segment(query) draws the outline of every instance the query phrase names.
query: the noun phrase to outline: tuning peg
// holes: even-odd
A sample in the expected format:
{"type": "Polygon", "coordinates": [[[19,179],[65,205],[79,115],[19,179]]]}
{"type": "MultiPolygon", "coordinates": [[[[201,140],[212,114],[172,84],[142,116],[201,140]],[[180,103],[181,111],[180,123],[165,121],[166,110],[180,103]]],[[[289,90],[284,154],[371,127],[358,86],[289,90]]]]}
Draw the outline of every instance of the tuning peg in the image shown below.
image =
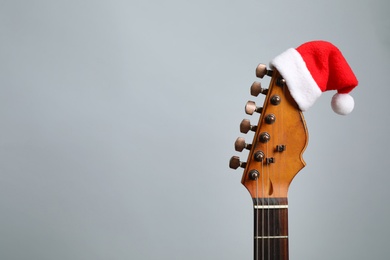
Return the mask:
{"type": "Polygon", "coordinates": [[[250,89],[250,92],[252,96],[258,96],[260,93],[266,95],[268,93],[268,89],[265,89],[261,87],[261,83],[255,81],[252,85],[250,89]]]}
{"type": "Polygon", "coordinates": [[[266,75],[268,76],[272,76],[273,71],[272,70],[268,70],[265,64],[259,64],[256,69],[256,77],[261,78],[262,78],[266,75]]]}
{"type": "Polygon", "coordinates": [[[246,166],[246,162],[241,162],[239,157],[237,156],[232,156],[229,162],[229,167],[232,169],[237,169],[239,167],[245,168],[246,166]]]}
{"type": "Polygon", "coordinates": [[[235,142],[235,150],[240,152],[244,150],[242,149],[246,149],[250,150],[252,146],[251,144],[245,143],[245,139],[241,137],[238,137],[235,142]]]}
{"type": "Polygon", "coordinates": [[[262,109],[262,107],[257,107],[255,103],[256,102],[250,101],[248,101],[245,106],[245,110],[246,114],[252,115],[255,112],[261,113],[262,109]]]}
{"type": "Polygon", "coordinates": [[[243,119],[241,123],[240,124],[240,132],[243,133],[248,133],[248,131],[256,131],[257,127],[256,125],[251,125],[249,120],[247,119],[243,119]]]}

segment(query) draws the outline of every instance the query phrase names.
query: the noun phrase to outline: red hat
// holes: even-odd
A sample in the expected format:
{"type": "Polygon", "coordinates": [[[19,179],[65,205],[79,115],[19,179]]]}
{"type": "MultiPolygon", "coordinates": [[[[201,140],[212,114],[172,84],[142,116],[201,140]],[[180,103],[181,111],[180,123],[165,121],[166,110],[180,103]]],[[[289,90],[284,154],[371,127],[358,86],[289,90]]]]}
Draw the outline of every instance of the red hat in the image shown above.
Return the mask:
{"type": "Polygon", "coordinates": [[[277,69],[285,80],[292,96],[302,111],[305,111],[314,104],[316,100],[324,91],[333,90],[337,90],[337,93],[333,96],[331,104],[334,111],[339,114],[344,115],[348,114],[354,109],[354,100],[349,94],[358,84],[358,80],[349,66],[347,62],[337,47],[330,43],[325,41],[311,41],[303,44],[296,49],[291,48],[274,58],[271,62],[271,66],[277,69]]]}

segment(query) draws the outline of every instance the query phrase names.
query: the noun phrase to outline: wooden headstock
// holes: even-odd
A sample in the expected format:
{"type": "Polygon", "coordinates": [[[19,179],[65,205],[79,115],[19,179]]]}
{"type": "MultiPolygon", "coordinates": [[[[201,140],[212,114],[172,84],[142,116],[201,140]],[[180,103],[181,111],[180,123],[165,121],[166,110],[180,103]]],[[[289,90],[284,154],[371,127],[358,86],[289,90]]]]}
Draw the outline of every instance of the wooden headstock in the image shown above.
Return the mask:
{"type": "Polygon", "coordinates": [[[254,101],[248,101],[245,107],[246,114],[262,113],[261,114],[257,125],[251,125],[249,120],[244,119],[241,123],[240,130],[243,134],[254,130],[255,133],[251,144],[247,144],[243,138],[237,138],[235,145],[236,151],[249,150],[249,154],[246,162],[241,162],[238,156],[233,156],[230,160],[230,167],[234,169],[240,167],[244,168],[241,182],[246,187],[253,198],[280,198],[287,197],[288,187],[295,176],[305,165],[302,155],[308,143],[308,134],[306,124],[302,113],[292,97],[284,80],[276,70],[272,71],[266,69],[265,65],[260,64],[256,71],[257,76],[261,78],[266,75],[272,76],[270,84],[268,89],[262,89],[260,83],[256,82],[251,86],[251,94],[255,96],[261,93],[266,95],[264,102],[263,107],[257,107],[254,101]]]}

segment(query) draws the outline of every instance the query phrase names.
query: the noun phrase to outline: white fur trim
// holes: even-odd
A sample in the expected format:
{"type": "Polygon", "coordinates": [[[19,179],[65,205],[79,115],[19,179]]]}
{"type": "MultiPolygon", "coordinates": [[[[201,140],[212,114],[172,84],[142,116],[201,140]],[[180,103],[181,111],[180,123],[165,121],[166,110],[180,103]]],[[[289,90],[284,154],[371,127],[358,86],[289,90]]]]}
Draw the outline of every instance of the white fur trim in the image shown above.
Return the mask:
{"type": "Polygon", "coordinates": [[[287,85],[292,96],[297,103],[299,107],[302,111],[305,111],[313,105],[317,99],[317,98],[321,96],[322,92],[313,78],[304,61],[301,55],[294,48],[290,48],[284,52],[273,59],[270,63],[271,67],[275,67],[286,81],[287,85]]]}
{"type": "Polygon", "coordinates": [[[334,112],[341,115],[346,115],[353,111],[354,105],[354,101],[353,97],[348,94],[336,93],[332,98],[331,105],[334,112]]]}

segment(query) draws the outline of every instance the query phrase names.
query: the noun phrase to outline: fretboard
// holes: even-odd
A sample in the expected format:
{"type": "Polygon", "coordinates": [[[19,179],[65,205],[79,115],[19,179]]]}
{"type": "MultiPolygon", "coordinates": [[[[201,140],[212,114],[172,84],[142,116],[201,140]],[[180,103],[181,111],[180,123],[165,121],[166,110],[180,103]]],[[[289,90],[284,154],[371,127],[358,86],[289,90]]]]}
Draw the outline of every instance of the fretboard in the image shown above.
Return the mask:
{"type": "Polygon", "coordinates": [[[287,198],[253,198],[254,210],[254,260],[288,260],[288,203],[287,198]]]}

